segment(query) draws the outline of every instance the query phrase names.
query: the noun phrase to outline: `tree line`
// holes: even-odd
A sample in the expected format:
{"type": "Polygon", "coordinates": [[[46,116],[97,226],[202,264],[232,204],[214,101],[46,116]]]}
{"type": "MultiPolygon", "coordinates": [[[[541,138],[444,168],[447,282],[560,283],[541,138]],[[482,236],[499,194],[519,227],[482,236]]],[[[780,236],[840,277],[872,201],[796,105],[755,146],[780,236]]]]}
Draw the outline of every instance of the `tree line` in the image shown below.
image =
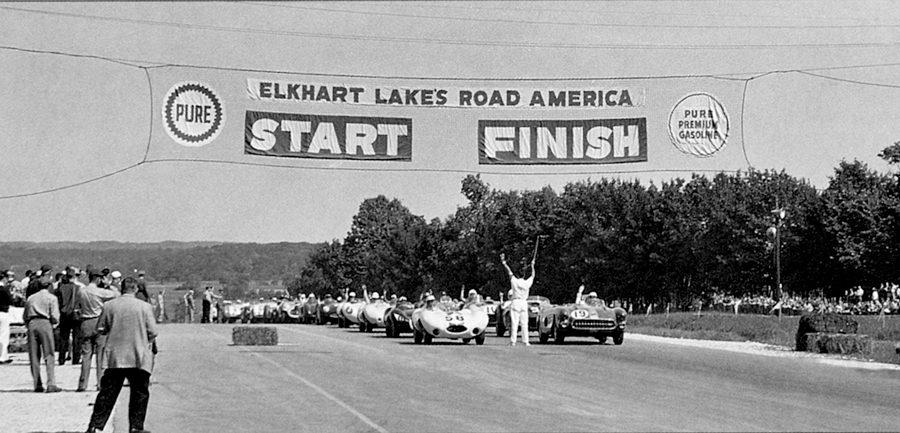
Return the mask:
{"type": "MultiPolygon", "coordinates": [[[[533,293],[549,297],[554,302],[569,302],[580,283],[604,297],[688,305],[694,298],[713,292],[736,294],[775,294],[774,231],[776,206],[786,210],[780,235],[783,290],[789,293],[841,296],[847,288],[900,281],[900,175],[879,173],[858,161],[842,161],[823,191],[782,171],[751,171],[707,177],[699,175],[646,186],[637,181],[602,179],[568,183],[559,193],[549,187],[526,191],[503,191],[492,188],[478,176],[466,176],[460,188],[468,202],[447,218],[429,220],[411,213],[400,201],[380,196],[362,201],[347,237],[323,244],[311,256],[299,276],[286,283],[290,292],[338,293],[345,288],[358,291],[364,283],[370,289],[411,297],[430,289],[455,296],[463,286],[496,298],[508,289],[508,279],[497,257],[503,252],[512,259],[510,267],[523,267],[529,261],[536,238],[542,237],[533,293]]],[[[900,166],[900,143],[885,149],[879,156],[900,166]]]]}

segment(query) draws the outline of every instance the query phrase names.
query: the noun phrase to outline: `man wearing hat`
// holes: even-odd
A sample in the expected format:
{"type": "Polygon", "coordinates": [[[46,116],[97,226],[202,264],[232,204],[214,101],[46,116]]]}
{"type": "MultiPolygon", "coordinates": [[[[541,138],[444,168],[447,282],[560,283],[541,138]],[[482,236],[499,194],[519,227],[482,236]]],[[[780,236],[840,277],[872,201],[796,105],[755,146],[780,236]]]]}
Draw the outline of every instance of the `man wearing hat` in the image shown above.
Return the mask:
{"type": "Polygon", "coordinates": [[[82,363],[77,392],[85,391],[89,381],[92,358],[96,354],[96,362],[98,387],[103,374],[102,352],[103,348],[103,338],[97,331],[97,324],[103,308],[104,303],[117,297],[118,293],[112,290],[98,287],[104,277],[101,271],[89,265],[87,271],[90,280],[89,284],[79,291],[79,296],[76,306],[80,311],[82,320],[81,327],[82,340],[81,351],[81,359],[82,363]]]}
{"type": "Polygon", "coordinates": [[[26,300],[32,295],[40,291],[43,284],[52,284],[52,279],[53,275],[51,274],[52,266],[48,265],[43,265],[40,270],[33,274],[27,286],[25,296],[26,300]]]}
{"type": "Polygon", "coordinates": [[[67,265],[65,274],[61,283],[56,291],[56,295],[59,302],[61,317],[59,327],[59,339],[60,343],[59,347],[58,364],[63,366],[67,359],[71,359],[73,364],[79,364],[81,356],[81,321],[80,312],[76,307],[80,289],[72,280],[77,280],[76,274],[76,270],[70,266],[67,265]],[[72,340],[71,345],[69,342],[70,335],[72,340]]]}
{"type": "Polygon", "coordinates": [[[52,284],[46,276],[50,273],[42,272],[41,278],[37,280],[40,290],[26,299],[24,318],[26,323],[29,352],[29,357],[35,392],[44,392],[40,371],[40,363],[42,355],[45,360],[47,372],[47,385],[46,392],[50,393],[62,391],[56,386],[55,375],[55,354],[53,329],[59,322],[60,313],[57,298],[48,291],[52,284]]]}

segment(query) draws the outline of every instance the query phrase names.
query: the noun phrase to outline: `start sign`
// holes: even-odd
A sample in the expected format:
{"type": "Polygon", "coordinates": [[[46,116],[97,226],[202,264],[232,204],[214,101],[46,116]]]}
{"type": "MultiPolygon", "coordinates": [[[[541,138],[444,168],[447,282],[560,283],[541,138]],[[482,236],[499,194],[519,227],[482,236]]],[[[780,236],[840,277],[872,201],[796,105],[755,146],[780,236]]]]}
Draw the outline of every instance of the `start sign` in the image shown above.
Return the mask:
{"type": "Polygon", "coordinates": [[[214,140],[221,131],[225,116],[224,110],[220,99],[209,85],[198,82],[181,82],[176,84],[167,92],[164,102],[162,112],[164,128],[170,137],[180,144],[190,147],[200,147],[214,140]]]}

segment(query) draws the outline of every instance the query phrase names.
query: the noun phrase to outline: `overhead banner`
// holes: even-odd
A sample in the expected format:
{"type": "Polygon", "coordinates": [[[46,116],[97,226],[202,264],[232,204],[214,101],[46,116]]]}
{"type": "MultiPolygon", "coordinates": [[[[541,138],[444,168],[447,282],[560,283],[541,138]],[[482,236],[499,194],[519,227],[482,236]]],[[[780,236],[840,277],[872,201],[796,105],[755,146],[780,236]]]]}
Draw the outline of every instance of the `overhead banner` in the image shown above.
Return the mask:
{"type": "Polygon", "coordinates": [[[253,111],[247,110],[245,118],[244,153],[252,155],[305,158],[410,161],[412,157],[412,120],[408,118],[339,116],[253,111]]]}
{"type": "Polygon", "coordinates": [[[478,125],[478,148],[480,164],[603,164],[647,161],[647,123],[645,118],[625,118],[621,119],[553,120],[479,120],[478,125]]]}
{"type": "Polygon", "coordinates": [[[564,108],[571,109],[586,108],[590,109],[643,107],[645,103],[646,89],[640,87],[622,86],[612,83],[602,86],[565,86],[536,88],[532,87],[400,87],[376,84],[329,84],[301,81],[247,78],[247,94],[250,100],[292,103],[324,103],[381,106],[476,108],[564,108]]]}

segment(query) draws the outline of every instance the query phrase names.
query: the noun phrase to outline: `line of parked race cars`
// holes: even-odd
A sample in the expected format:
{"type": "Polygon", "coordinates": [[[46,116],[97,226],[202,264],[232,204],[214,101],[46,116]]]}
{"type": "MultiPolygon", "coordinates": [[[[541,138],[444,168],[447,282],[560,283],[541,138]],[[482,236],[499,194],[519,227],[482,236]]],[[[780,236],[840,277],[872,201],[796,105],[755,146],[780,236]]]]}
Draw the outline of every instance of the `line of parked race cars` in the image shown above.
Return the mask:
{"type": "MultiPolygon", "coordinates": [[[[256,302],[224,301],[221,321],[231,323],[278,323],[335,324],[341,328],[358,327],[361,332],[371,332],[381,328],[388,337],[396,338],[411,333],[415,343],[429,344],[437,337],[483,344],[488,327],[493,326],[497,336],[502,337],[511,329],[510,301],[500,302],[476,295],[458,302],[443,294],[438,300],[432,295],[424,295],[418,303],[412,303],[404,297],[385,300],[376,293],[358,299],[352,291],[347,296],[336,299],[329,295],[320,300],[313,295],[298,300],[284,299],[260,300],[256,302]]],[[[616,346],[623,343],[627,317],[626,311],[618,307],[611,307],[592,293],[574,303],[553,306],[546,297],[532,296],[527,299],[529,332],[537,332],[541,343],[553,342],[562,343],[568,337],[594,337],[602,344],[611,339],[616,346]]]]}

